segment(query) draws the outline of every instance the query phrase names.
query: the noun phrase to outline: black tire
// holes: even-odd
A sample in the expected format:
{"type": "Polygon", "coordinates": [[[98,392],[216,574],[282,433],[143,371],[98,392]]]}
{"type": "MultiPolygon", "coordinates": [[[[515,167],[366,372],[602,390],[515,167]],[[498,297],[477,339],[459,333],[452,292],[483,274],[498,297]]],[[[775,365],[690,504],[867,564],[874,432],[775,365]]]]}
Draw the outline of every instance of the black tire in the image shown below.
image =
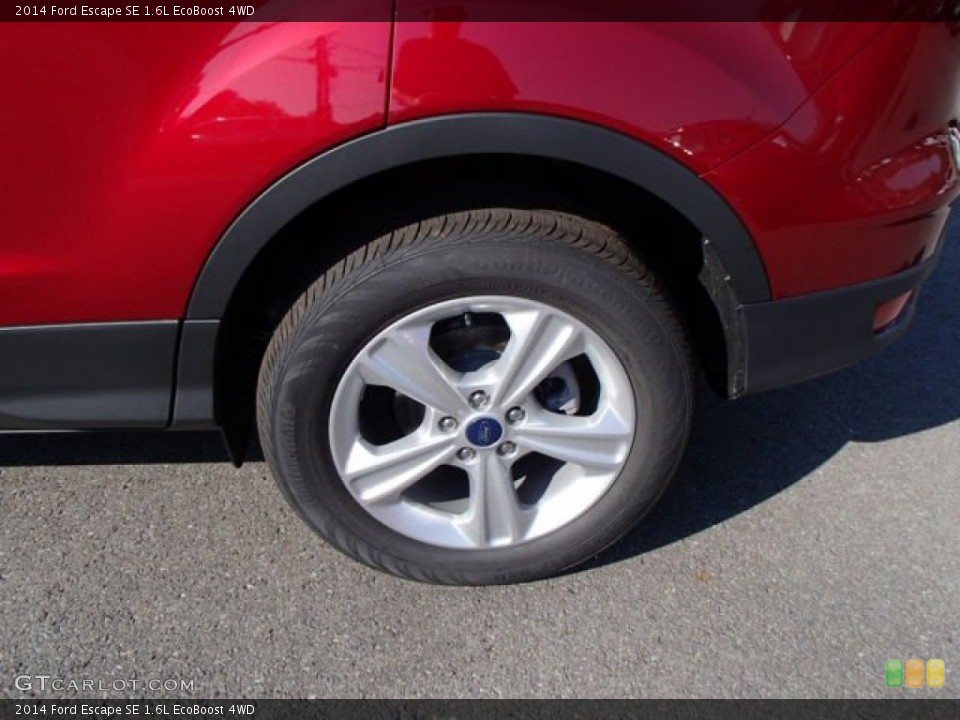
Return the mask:
{"type": "Polygon", "coordinates": [[[397,230],[364,246],[333,266],[298,299],[277,328],[262,362],[257,395],[258,426],[265,457],[286,497],[307,523],[338,549],[369,566],[406,578],[433,583],[478,585],[523,582],[552,575],[591,558],[629,531],[654,505],[676,472],[685,449],[693,414],[693,373],[682,323],[653,276],[621,238],[604,226],[567,215],[538,211],[491,209],[442,216],[397,230]],[[518,295],[557,307],[589,326],[612,347],[629,376],[637,409],[641,408],[633,444],[622,471],[604,495],[585,513],[550,534],[510,547],[467,551],[428,545],[402,535],[373,519],[351,495],[338,475],[328,442],[328,416],[337,382],[357,352],[382,328],[417,309],[444,300],[473,294],[518,295]]]}

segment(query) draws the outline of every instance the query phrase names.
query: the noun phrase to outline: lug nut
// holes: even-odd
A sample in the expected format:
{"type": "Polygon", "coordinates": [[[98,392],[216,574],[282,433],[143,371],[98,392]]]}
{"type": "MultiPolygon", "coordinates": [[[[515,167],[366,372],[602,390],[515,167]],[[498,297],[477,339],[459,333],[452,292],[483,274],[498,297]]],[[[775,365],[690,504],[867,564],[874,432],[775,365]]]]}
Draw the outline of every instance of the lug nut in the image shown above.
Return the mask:
{"type": "Polygon", "coordinates": [[[509,424],[516,424],[524,420],[526,413],[521,407],[512,407],[506,414],[506,419],[509,424]]]}
{"type": "Polygon", "coordinates": [[[452,432],[457,429],[458,425],[457,421],[454,417],[450,416],[445,416],[440,419],[438,425],[441,431],[446,432],[452,432]]]}
{"type": "Polygon", "coordinates": [[[479,409],[485,406],[488,401],[488,397],[487,393],[481,390],[479,390],[470,394],[469,399],[469,403],[473,409],[479,409]]]}
{"type": "Polygon", "coordinates": [[[474,449],[467,447],[463,447],[458,450],[456,454],[458,458],[462,461],[467,461],[471,460],[476,456],[476,452],[474,449]]]}
{"type": "Polygon", "coordinates": [[[510,441],[506,441],[499,446],[497,450],[498,454],[502,456],[513,454],[516,450],[516,444],[510,441]]]}

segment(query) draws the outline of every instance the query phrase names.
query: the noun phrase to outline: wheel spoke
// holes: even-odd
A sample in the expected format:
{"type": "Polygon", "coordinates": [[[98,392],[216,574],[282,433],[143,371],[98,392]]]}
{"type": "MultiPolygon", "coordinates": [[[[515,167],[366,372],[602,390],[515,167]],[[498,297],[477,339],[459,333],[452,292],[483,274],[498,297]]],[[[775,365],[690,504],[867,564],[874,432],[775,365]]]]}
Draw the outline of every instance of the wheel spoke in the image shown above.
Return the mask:
{"type": "Polygon", "coordinates": [[[630,425],[610,406],[602,411],[590,416],[570,416],[542,411],[536,412],[522,426],[515,429],[514,433],[521,451],[535,451],[552,458],[584,467],[608,470],[618,467],[624,460],[629,449],[632,436],[630,425]]]}
{"type": "Polygon", "coordinates": [[[465,406],[465,400],[456,387],[456,379],[452,370],[446,367],[429,346],[430,325],[417,325],[410,327],[393,329],[386,334],[361,357],[359,368],[361,376],[367,384],[387,386],[426,406],[451,414],[465,406]]]}
{"type": "Polygon", "coordinates": [[[524,535],[528,523],[524,512],[520,507],[510,471],[499,458],[492,454],[485,454],[468,470],[470,485],[470,496],[469,507],[461,524],[462,529],[476,546],[492,546],[509,544],[518,540],[524,535]]]}
{"type": "Polygon", "coordinates": [[[580,329],[571,321],[542,310],[532,309],[503,313],[511,332],[511,337],[503,354],[494,367],[494,371],[498,374],[499,385],[494,400],[504,405],[516,404],[526,397],[550,372],[562,363],[584,352],[584,341],[580,329]]]}
{"type": "Polygon", "coordinates": [[[373,446],[362,440],[355,441],[346,460],[343,474],[346,481],[360,500],[369,503],[396,502],[401,493],[434,469],[452,458],[456,446],[448,437],[425,437],[420,433],[415,433],[401,439],[382,446],[373,446]]]}

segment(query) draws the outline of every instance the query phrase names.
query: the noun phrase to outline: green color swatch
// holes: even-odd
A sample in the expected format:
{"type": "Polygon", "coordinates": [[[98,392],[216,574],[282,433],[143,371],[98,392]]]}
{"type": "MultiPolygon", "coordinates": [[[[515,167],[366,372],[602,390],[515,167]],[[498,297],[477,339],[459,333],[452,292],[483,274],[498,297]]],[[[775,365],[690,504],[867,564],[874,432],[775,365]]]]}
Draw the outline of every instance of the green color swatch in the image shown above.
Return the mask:
{"type": "Polygon", "coordinates": [[[901,687],[904,681],[904,663],[900,660],[886,660],[886,685],[889,687],[901,687]]]}

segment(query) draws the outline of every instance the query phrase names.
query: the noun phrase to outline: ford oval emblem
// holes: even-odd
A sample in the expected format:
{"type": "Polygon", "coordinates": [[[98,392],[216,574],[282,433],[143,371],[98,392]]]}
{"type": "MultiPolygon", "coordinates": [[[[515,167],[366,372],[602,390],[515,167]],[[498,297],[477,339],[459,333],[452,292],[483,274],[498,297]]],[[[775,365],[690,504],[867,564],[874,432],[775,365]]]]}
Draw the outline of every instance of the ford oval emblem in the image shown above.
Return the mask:
{"type": "Polygon", "coordinates": [[[468,440],[474,445],[480,447],[488,447],[499,441],[503,434],[503,427],[496,419],[488,417],[481,417],[471,422],[466,429],[466,435],[468,440]]]}

